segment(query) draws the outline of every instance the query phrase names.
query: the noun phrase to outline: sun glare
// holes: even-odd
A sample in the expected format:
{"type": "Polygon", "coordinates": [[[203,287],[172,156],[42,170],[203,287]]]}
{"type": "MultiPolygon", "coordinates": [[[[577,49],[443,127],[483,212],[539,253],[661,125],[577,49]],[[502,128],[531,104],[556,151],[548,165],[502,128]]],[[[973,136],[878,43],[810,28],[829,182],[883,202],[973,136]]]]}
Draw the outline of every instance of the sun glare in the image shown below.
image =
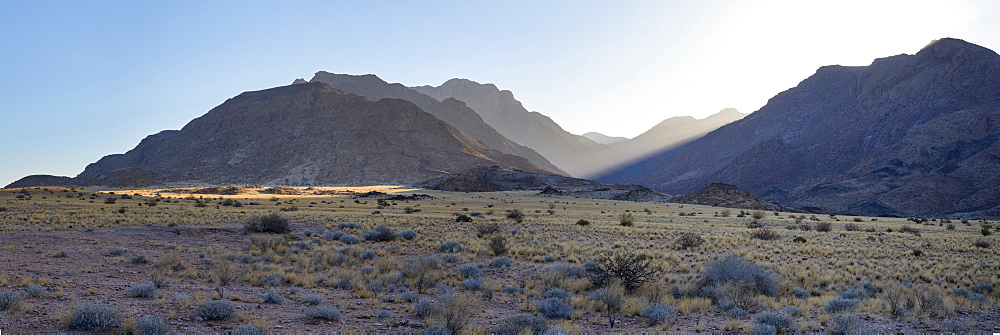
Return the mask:
{"type": "Polygon", "coordinates": [[[808,41],[810,53],[814,60],[825,65],[836,65],[859,66],[870,64],[875,58],[898,54],[903,50],[907,49],[903,32],[888,22],[874,18],[858,16],[860,17],[848,17],[834,21],[818,27],[808,41]]]}

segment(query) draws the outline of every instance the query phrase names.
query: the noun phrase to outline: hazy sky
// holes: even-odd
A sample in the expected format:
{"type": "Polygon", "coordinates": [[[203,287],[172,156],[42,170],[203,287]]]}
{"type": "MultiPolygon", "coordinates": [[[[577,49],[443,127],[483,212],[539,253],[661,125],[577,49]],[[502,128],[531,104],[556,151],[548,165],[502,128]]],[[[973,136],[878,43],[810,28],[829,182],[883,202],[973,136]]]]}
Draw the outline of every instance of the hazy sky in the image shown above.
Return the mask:
{"type": "Polygon", "coordinates": [[[462,77],[508,89],[530,110],[542,112],[573,133],[596,131],[615,136],[635,136],[665,118],[678,115],[704,117],[729,106],[752,113],[777,93],[794,86],[824,64],[867,65],[873,58],[917,51],[934,38],[955,37],[1000,51],[1000,1],[630,1],[189,1],[24,1],[0,1],[0,156],[0,187],[27,174],[75,175],[104,155],[128,151],[147,135],[166,129],[176,129],[240,92],[285,85],[297,77],[309,78],[316,70],[354,74],[374,73],[387,81],[410,85],[439,84],[452,77],[462,77]]]}

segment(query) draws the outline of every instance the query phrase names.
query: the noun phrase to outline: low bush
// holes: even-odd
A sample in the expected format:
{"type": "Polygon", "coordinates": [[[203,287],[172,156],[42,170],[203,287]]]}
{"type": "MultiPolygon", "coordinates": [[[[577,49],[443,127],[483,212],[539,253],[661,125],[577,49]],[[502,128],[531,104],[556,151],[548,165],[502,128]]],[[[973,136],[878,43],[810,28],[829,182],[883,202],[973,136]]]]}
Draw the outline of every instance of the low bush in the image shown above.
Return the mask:
{"type": "Polygon", "coordinates": [[[267,335],[267,329],[263,326],[252,324],[244,324],[234,328],[231,333],[233,335],[267,335]]]}
{"type": "Polygon", "coordinates": [[[816,231],[823,232],[828,232],[832,231],[832,223],[828,222],[816,222],[815,227],[816,231]]]}
{"type": "Polygon", "coordinates": [[[417,316],[421,318],[426,318],[440,313],[439,307],[430,301],[425,299],[421,299],[414,304],[414,311],[417,316]]]}
{"type": "Polygon", "coordinates": [[[621,226],[629,227],[633,226],[635,221],[633,215],[630,213],[623,213],[619,215],[619,222],[621,226]]]}
{"type": "Polygon", "coordinates": [[[499,223],[493,222],[485,223],[476,225],[477,237],[482,237],[493,234],[502,232],[504,229],[499,223]]]}
{"type": "Polygon", "coordinates": [[[798,298],[803,300],[807,300],[811,295],[808,291],[802,288],[796,288],[793,290],[793,294],[798,298]]]}
{"type": "Polygon", "coordinates": [[[282,296],[275,290],[272,289],[260,295],[263,303],[268,304],[282,304],[284,300],[282,296]]]}
{"type": "Polygon", "coordinates": [[[123,255],[129,251],[129,249],[121,247],[115,246],[117,247],[112,247],[107,253],[108,256],[119,256],[123,255]]]}
{"type": "Polygon", "coordinates": [[[573,310],[573,308],[564,300],[557,298],[548,298],[548,299],[536,301],[536,304],[541,314],[550,319],[568,319],[573,310]]]}
{"type": "Polygon", "coordinates": [[[857,305],[858,301],[853,299],[835,298],[828,301],[824,308],[827,312],[832,313],[841,313],[851,311],[857,305]]]}
{"type": "Polygon", "coordinates": [[[689,232],[681,234],[677,239],[676,243],[685,249],[697,247],[704,243],[704,239],[700,235],[696,233],[689,232]]]}
{"type": "Polygon", "coordinates": [[[827,331],[832,334],[866,334],[868,331],[854,314],[836,314],[826,323],[829,325],[827,331]]]}
{"type": "Polygon", "coordinates": [[[122,320],[119,314],[110,306],[94,303],[83,303],[74,307],[68,319],[67,329],[73,331],[108,331],[120,327],[122,320]]]}
{"type": "Polygon", "coordinates": [[[770,228],[766,227],[757,228],[752,230],[749,234],[751,238],[763,240],[775,240],[780,239],[781,235],[770,228]]]}
{"type": "Polygon", "coordinates": [[[233,304],[230,301],[216,300],[207,302],[199,306],[196,310],[196,316],[201,318],[206,321],[225,320],[233,318],[236,314],[236,310],[233,304]]]}
{"type": "Polygon", "coordinates": [[[645,318],[647,323],[651,325],[656,324],[662,324],[672,322],[674,317],[676,316],[676,310],[672,307],[656,303],[652,303],[648,305],[641,311],[640,315],[645,318]]]}
{"type": "Polygon", "coordinates": [[[439,245],[439,251],[444,252],[455,252],[462,251],[463,249],[462,244],[456,241],[446,241],[439,245]]]}
{"type": "Polygon", "coordinates": [[[480,289],[485,280],[484,278],[476,278],[474,279],[465,279],[460,282],[460,283],[465,289],[475,291],[480,289]]]}
{"type": "Polygon", "coordinates": [[[171,328],[167,324],[162,318],[153,316],[144,316],[135,319],[132,324],[133,334],[138,335],[158,335],[167,334],[172,332],[171,328]]]}
{"type": "Polygon", "coordinates": [[[719,298],[711,293],[716,291],[720,286],[731,283],[739,287],[744,292],[752,296],[761,294],[774,297],[778,292],[780,279],[777,273],[766,267],[754,263],[742,257],[734,255],[730,255],[714,261],[706,265],[702,281],[699,285],[702,292],[713,298],[719,298]]]}
{"type": "Polygon", "coordinates": [[[151,261],[144,255],[138,255],[131,258],[130,262],[133,264],[139,265],[143,265],[151,263],[151,261]]]}
{"type": "Polygon", "coordinates": [[[144,283],[131,287],[127,292],[130,297],[145,298],[157,298],[157,288],[155,284],[149,283],[144,283]]]}
{"type": "Polygon", "coordinates": [[[782,308],[777,312],[781,313],[794,317],[798,317],[803,315],[803,311],[799,308],[794,306],[786,306],[782,308]]]}
{"type": "Polygon", "coordinates": [[[347,234],[343,234],[343,235],[339,237],[338,241],[345,244],[351,245],[360,243],[361,241],[358,237],[353,235],[347,234]]]}
{"type": "Polygon", "coordinates": [[[323,320],[330,321],[339,321],[341,317],[341,313],[334,308],[329,306],[319,306],[313,308],[306,311],[306,316],[310,318],[323,320]]]}
{"type": "Polygon", "coordinates": [[[533,334],[545,334],[548,329],[548,326],[545,318],[535,315],[522,314],[507,318],[501,321],[495,326],[493,327],[492,332],[497,335],[510,335],[533,334]]]}
{"type": "Polygon", "coordinates": [[[462,277],[467,278],[478,278],[482,276],[482,272],[476,264],[466,264],[459,266],[456,270],[462,277]]]}
{"type": "Polygon", "coordinates": [[[0,292],[0,311],[11,311],[16,309],[24,298],[20,292],[12,291],[6,291],[0,292]]]}
{"type": "Polygon", "coordinates": [[[353,222],[345,222],[337,225],[337,229],[357,229],[361,227],[357,224],[353,222]]]}
{"type": "Polygon", "coordinates": [[[758,315],[754,318],[755,324],[764,324],[772,326],[779,331],[785,331],[790,330],[793,322],[792,318],[782,313],[774,312],[765,312],[758,315]]]}
{"type": "Polygon", "coordinates": [[[411,240],[418,236],[418,235],[419,234],[412,230],[402,230],[398,232],[397,233],[397,237],[404,240],[411,240]]]}
{"type": "Polygon", "coordinates": [[[491,267],[496,268],[503,268],[512,266],[512,262],[509,257],[503,256],[499,257],[497,257],[492,260],[490,264],[491,267]]]}
{"type": "Polygon", "coordinates": [[[570,300],[571,294],[564,290],[560,288],[552,288],[546,291],[545,291],[543,295],[545,299],[552,298],[557,298],[566,301],[570,300]]]}
{"type": "MultiPolygon", "coordinates": [[[[45,289],[41,286],[36,284],[30,284],[28,285],[23,287],[23,290],[27,298],[34,298],[39,296],[44,290],[45,289]]],[[[3,310],[2,306],[0,306],[0,310],[3,310]]]]}
{"type": "Polygon", "coordinates": [[[768,335],[777,334],[778,329],[772,325],[768,324],[760,323],[754,323],[751,328],[749,334],[754,335],[768,335]]]}
{"type": "Polygon", "coordinates": [[[393,241],[396,237],[396,233],[392,229],[387,227],[383,225],[379,225],[374,229],[363,234],[362,237],[367,241],[375,241],[380,242],[393,241]]]}
{"type": "Polygon", "coordinates": [[[317,295],[306,295],[306,296],[302,298],[302,303],[308,305],[314,306],[318,305],[322,303],[323,299],[321,296],[317,295]]]}
{"type": "Polygon", "coordinates": [[[247,233],[273,233],[282,234],[289,233],[291,230],[288,219],[276,214],[271,214],[251,219],[244,223],[244,231],[247,233]]]}
{"type": "Polygon", "coordinates": [[[576,222],[576,225],[582,226],[586,226],[590,224],[589,220],[581,219],[576,222]]]}
{"type": "Polygon", "coordinates": [[[524,219],[525,215],[518,209],[514,209],[510,210],[506,210],[506,218],[511,219],[518,223],[522,223],[524,219]]]}

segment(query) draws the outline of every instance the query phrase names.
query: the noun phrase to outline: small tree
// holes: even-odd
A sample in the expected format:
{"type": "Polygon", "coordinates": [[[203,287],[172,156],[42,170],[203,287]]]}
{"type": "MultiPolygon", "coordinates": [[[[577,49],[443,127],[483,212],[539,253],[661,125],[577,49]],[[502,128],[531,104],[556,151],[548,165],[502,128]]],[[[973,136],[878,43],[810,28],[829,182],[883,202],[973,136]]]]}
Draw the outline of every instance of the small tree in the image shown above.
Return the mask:
{"type": "Polygon", "coordinates": [[[655,277],[660,271],[652,266],[652,259],[643,255],[627,252],[619,252],[614,254],[604,254],[597,259],[593,268],[588,269],[591,282],[598,287],[603,287],[613,282],[618,281],[630,293],[643,284],[656,279],[655,277]]]}
{"type": "Polygon", "coordinates": [[[751,212],[751,218],[755,221],[759,220],[765,217],[765,212],[758,210],[756,211],[751,212]]]}
{"type": "Polygon", "coordinates": [[[615,324],[615,314],[619,313],[625,301],[625,293],[621,285],[613,284],[596,291],[591,297],[592,299],[601,303],[605,306],[606,310],[605,312],[609,319],[609,323],[612,328],[615,324]]]}
{"type": "Polygon", "coordinates": [[[455,295],[451,294],[444,297],[440,300],[439,316],[442,320],[446,329],[452,334],[460,334],[472,321],[472,315],[470,312],[471,305],[465,297],[455,295]]]}
{"type": "Polygon", "coordinates": [[[228,260],[221,260],[214,265],[211,272],[212,279],[217,286],[216,289],[221,299],[224,295],[223,289],[239,277],[239,270],[237,266],[228,260]]]}
{"type": "Polygon", "coordinates": [[[491,237],[488,244],[489,248],[495,256],[500,256],[506,254],[508,250],[507,241],[505,237],[496,235],[491,237]]]}

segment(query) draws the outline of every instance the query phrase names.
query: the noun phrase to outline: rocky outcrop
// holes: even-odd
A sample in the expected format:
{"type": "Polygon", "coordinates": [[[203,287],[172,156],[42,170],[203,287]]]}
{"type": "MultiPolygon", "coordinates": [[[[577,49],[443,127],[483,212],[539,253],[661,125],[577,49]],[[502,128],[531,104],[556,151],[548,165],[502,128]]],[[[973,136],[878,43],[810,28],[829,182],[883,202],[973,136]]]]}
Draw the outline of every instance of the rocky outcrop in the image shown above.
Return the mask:
{"type": "Polygon", "coordinates": [[[441,101],[397,83],[389,84],[373,74],[357,75],[337,74],[321,71],[316,73],[310,82],[323,82],[338,90],[368,97],[374,100],[389,98],[401,99],[409,101],[415,104],[423,110],[454,126],[467,135],[489,147],[504,152],[526,158],[537,166],[558,174],[567,174],[554,165],[536,151],[510,140],[499,133],[482,119],[478,113],[467,106],[464,102],[454,99],[445,99],[441,101]]]}
{"type": "Polygon", "coordinates": [[[749,192],[739,189],[735,186],[721,183],[711,183],[710,185],[696,192],[682,196],[674,200],[674,202],[688,204],[744,209],[770,211],[790,211],[778,205],[761,199],[757,196],[749,192]]]}
{"type": "Polygon", "coordinates": [[[929,44],[914,55],[899,55],[876,60],[869,66],[825,66],[793,88],[777,95],[758,111],[671,152],[668,161],[631,180],[659,191],[678,193],[692,192],[714,181],[735,185],[785,206],[798,208],[815,207],[829,212],[866,215],[1000,217],[1000,119],[1000,56],[988,49],[958,39],[941,39],[929,44]]]}

